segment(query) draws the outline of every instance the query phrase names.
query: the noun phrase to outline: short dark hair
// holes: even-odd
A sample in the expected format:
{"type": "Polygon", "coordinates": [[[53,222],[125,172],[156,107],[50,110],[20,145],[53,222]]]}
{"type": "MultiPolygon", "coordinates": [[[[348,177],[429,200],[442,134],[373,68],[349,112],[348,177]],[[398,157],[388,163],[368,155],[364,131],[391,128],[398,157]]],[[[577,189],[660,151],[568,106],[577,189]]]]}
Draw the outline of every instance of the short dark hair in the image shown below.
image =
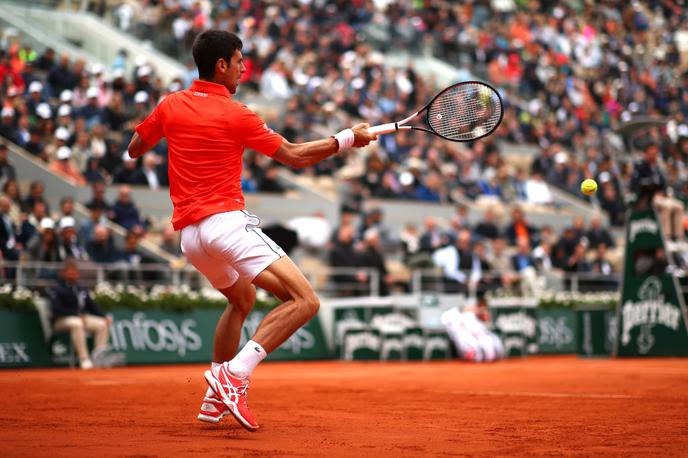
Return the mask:
{"type": "Polygon", "coordinates": [[[214,77],[216,63],[218,59],[225,59],[229,61],[236,51],[242,49],[243,44],[239,37],[233,33],[221,30],[207,30],[198,35],[194,41],[192,49],[193,58],[198,69],[200,78],[206,80],[210,80],[214,77]]]}

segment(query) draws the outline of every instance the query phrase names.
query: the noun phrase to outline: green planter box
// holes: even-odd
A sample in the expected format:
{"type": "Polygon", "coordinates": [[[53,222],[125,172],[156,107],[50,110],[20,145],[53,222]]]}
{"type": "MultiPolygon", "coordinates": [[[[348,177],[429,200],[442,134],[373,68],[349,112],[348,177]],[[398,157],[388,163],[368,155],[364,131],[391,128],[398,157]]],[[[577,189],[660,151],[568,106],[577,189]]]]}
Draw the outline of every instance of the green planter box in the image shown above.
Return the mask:
{"type": "Polygon", "coordinates": [[[569,308],[537,308],[536,315],[538,330],[538,349],[540,354],[572,354],[576,352],[576,312],[569,308]]]}
{"type": "Polygon", "coordinates": [[[50,365],[50,358],[39,316],[36,310],[25,311],[0,309],[0,368],[21,367],[41,367],[50,365]]]}

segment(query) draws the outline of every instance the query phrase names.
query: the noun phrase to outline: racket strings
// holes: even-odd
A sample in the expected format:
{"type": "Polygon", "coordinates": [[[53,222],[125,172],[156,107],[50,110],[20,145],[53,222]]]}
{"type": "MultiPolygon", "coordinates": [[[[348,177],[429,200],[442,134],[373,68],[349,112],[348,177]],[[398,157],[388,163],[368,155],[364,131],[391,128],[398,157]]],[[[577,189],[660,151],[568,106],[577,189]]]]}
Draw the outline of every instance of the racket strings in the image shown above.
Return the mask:
{"type": "Polygon", "coordinates": [[[496,92],[489,86],[475,82],[458,84],[449,88],[440,94],[432,103],[428,110],[428,122],[433,130],[447,139],[463,141],[468,141],[482,137],[488,134],[498,126],[501,120],[503,110],[501,100],[496,92]]]}

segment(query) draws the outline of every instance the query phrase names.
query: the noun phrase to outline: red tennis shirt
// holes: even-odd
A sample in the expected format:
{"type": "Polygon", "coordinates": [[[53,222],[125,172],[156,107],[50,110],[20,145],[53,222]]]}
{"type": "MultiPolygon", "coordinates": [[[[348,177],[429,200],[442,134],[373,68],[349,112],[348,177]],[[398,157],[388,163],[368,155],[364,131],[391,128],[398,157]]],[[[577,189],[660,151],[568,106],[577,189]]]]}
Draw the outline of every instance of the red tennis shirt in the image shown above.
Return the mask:
{"type": "Polygon", "coordinates": [[[241,185],[241,179],[244,147],[247,147],[272,158],[284,139],[268,127],[262,119],[244,105],[234,101],[226,87],[212,82],[196,80],[188,89],[168,95],[144,121],[136,127],[136,131],[146,145],[154,145],[163,137],[167,137],[168,149],[168,170],[170,186],[170,196],[174,206],[172,222],[175,229],[179,230],[212,214],[244,209],[245,205],[241,185]]]}

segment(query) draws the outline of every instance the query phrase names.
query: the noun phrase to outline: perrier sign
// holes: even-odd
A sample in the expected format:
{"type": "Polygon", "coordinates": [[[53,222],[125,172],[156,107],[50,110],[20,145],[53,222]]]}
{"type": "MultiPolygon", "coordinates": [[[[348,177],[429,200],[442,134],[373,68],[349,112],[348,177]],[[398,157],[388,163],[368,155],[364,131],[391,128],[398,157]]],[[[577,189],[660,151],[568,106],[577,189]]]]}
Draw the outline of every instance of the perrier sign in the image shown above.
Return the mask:
{"type": "Polygon", "coordinates": [[[686,310],[684,300],[676,277],[667,272],[668,260],[661,227],[653,210],[645,210],[632,212],[626,227],[626,245],[622,294],[618,314],[618,356],[688,356],[688,335],[686,325],[686,310]]]}

